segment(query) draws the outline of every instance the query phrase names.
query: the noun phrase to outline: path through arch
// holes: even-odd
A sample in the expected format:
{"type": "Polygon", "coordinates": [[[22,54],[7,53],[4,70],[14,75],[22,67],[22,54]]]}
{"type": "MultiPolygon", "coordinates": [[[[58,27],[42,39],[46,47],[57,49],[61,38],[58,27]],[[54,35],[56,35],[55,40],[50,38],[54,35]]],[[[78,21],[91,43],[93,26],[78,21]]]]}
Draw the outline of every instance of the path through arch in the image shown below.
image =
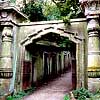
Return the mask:
{"type": "Polygon", "coordinates": [[[71,85],[71,81],[72,81],[70,77],[71,76],[71,72],[67,72],[69,73],[65,73],[61,75],[62,76],[55,79],[47,84],[46,83],[41,87],[39,88],[30,95],[23,98],[23,100],[63,100],[63,99],[66,93],[67,94],[71,89],[72,91],[71,85]]]}

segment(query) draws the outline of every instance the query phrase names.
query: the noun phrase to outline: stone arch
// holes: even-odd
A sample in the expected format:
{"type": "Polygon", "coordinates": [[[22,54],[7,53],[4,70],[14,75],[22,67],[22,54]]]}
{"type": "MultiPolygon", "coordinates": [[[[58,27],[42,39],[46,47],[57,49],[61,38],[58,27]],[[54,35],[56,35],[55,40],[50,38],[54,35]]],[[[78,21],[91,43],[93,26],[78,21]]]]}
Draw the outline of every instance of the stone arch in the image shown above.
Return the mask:
{"type": "Polygon", "coordinates": [[[26,36],[26,38],[21,41],[21,45],[26,46],[32,43],[34,43],[32,42],[42,37],[42,36],[46,36],[45,35],[53,33],[59,35],[61,37],[63,37],[68,38],[68,39],[76,44],[76,73],[77,71],[76,75],[77,79],[77,84],[76,88],[83,87],[87,87],[87,79],[86,68],[87,64],[86,66],[87,63],[83,63],[87,60],[85,55],[86,53],[85,40],[78,36],[78,33],[71,32],[69,31],[65,31],[67,30],[63,28],[51,27],[46,27],[42,29],[36,29],[35,32],[31,33],[26,36]]]}
{"type": "Polygon", "coordinates": [[[44,35],[51,33],[54,33],[60,35],[58,36],[69,38],[69,40],[75,43],[80,43],[83,39],[77,35],[78,34],[73,32],[67,31],[63,28],[49,27],[47,27],[45,28],[41,30],[42,29],[38,30],[38,29],[34,32],[30,34],[27,35],[26,38],[21,41],[22,46],[23,45],[27,45],[31,43],[33,43],[31,42],[35,40],[35,39],[39,38],[44,35]]]}

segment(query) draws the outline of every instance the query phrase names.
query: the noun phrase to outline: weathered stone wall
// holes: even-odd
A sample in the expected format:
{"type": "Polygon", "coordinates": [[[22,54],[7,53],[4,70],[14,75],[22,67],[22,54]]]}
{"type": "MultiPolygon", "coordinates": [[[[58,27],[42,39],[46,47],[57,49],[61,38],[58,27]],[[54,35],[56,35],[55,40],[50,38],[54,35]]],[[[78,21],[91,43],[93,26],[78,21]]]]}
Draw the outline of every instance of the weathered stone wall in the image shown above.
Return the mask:
{"type": "Polygon", "coordinates": [[[76,34],[82,38],[87,38],[86,26],[87,24],[85,19],[72,19],[71,22],[71,26],[66,26],[68,25],[65,26],[63,22],[64,21],[48,21],[40,22],[26,23],[18,24],[21,26],[19,31],[20,37],[19,42],[25,38],[28,34],[33,34],[31,33],[35,34],[34,33],[49,27],[61,28],[64,29],[69,32],[78,33],[76,34]],[[25,34],[22,34],[23,33],[25,34]]]}
{"type": "MultiPolygon", "coordinates": [[[[86,72],[87,68],[87,35],[86,28],[87,24],[85,19],[74,19],[72,20],[71,21],[71,26],[64,26],[64,23],[61,21],[53,21],[41,22],[25,23],[20,23],[18,28],[17,35],[17,40],[16,44],[18,48],[18,57],[17,55],[18,59],[17,67],[19,70],[23,66],[22,61],[26,58],[24,58],[25,47],[22,45],[21,44],[24,39],[29,35],[31,34],[35,34],[37,32],[45,29],[49,27],[61,28],[66,30],[68,32],[76,33],[78,37],[79,36],[82,40],[83,38],[83,42],[82,42],[77,43],[76,41],[77,48],[76,55],[77,59],[76,57],[77,63],[77,88],[83,86],[83,87],[86,86],[87,88],[87,76],[86,72]],[[24,48],[23,50],[20,49],[24,48]],[[20,55],[24,54],[23,55],[23,56],[20,55]]],[[[42,68],[42,58],[38,56],[37,59],[36,63],[34,64],[38,67],[35,67],[35,75],[37,75],[38,75],[36,79],[36,76],[35,77],[34,79],[36,80],[40,78],[40,77],[43,73],[42,68]]],[[[17,75],[20,75],[20,77],[16,76],[18,77],[17,80],[21,80],[22,76],[22,74],[21,69],[18,73],[17,71],[17,75]]],[[[19,88],[22,89],[20,88],[22,85],[22,80],[19,85],[20,85],[19,88]]],[[[18,85],[18,81],[16,81],[16,85],[18,85]]],[[[70,39],[72,38],[70,34],[70,36],[69,40],[70,39]]]]}
{"type": "MultiPolygon", "coordinates": [[[[15,85],[16,92],[17,91],[22,90],[23,84],[23,66],[25,65],[22,63],[26,61],[30,62],[31,65],[29,66],[32,66],[32,56],[37,52],[33,52],[33,54],[31,54],[28,50],[27,52],[26,46],[33,43],[34,39],[35,38],[39,38],[43,35],[47,34],[51,32],[54,33],[58,33],[58,35],[68,38],[69,38],[69,40],[74,42],[76,45],[76,51],[77,75],[77,88],[82,86],[85,87],[86,87],[87,79],[86,71],[87,67],[87,38],[86,25],[87,27],[86,19],[75,19],[71,20],[71,25],[69,26],[64,24],[63,21],[47,21],[28,23],[20,23],[25,19],[25,16],[13,7],[10,7],[6,8],[2,8],[6,10],[8,15],[9,16],[4,17],[0,17],[0,32],[2,36],[0,36],[1,40],[1,41],[0,45],[2,45],[2,38],[3,36],[2,31],[2,27],[11,27],[12,29],[12,33],[11,31],[12,37],[12,41],[7,51],[11,52],[11,57],[12,63],[10,67],[13,69],[13,77],[10,82],[10,86],[8,90],[13,91],[15,85]],[[12,48],[14,48],[10,51],[9,50],[11,45],[12,48]],[[32,39],[29,38],[32,37],[32,39]],[[9,10],[9,14],[8,12],[9,10]],[[22,17],[23,15],[24,17],[22,17]],[[84,73],[85,71],[85,75],[84,73]]],[[[36,63],[35,61],[34,73],[34,81],[36,81],[42,77],[44,73],[43,70],[43,57],[40,57],[39,50],[37,50],[38,53],[36,63]]],[[[62,50],[61,57],[62,61],[61,63],[62,71],[64,67],[63,64],[63,52],[62,50]]],[[[32,76],[32,72],[29,73],[31,73],[30,80],[33,78],[32,76]]],[[[5,50],[4,50],[1,52],[5,52],[5,50]]],[[[0,59],[2,62],[2,58],[0,58],[0,59]]],[[[0,66],[1,69],[3,67],[1,66],[0,66]]],[[[2,81],[1,78],[0,81],[2,81]]]]}

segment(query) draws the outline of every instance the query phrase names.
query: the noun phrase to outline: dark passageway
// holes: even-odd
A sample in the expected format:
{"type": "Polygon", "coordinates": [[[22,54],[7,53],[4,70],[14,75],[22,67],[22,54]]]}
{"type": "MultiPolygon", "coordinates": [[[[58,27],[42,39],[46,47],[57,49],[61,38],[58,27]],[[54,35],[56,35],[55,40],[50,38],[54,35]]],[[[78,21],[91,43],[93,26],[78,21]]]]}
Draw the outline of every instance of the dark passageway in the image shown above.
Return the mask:
{"type": "MultiPolygon", "coordinates": [[[[64,47],[60,46],[56,47],[58,46],[50,45],[43,45],[39,44],[39,42],[45,43],[47,41],[38,41],[38,45],[37,43],[33,44],[33,43],[27,46],[26,48],[32,56],[33,58],[34,56],[34,61],[32,58],[32,79],[32,85],[34,82],[34,85],[37,89],[30,95],[25,97],[23,100],[63,100],[65,94],[74,89],[75,89],[76,85],[76,51],[76,44],[69,40],[63,37],[62,37],[64,44],[63,42],[64,47]]],[[[57,42],[56,40],[56,42],[53,40],[52,42],[54,42],[58,45],[57,42]]],[[[51,41],[52,40],[48,40],[49,43],[51,43],[51,41]]],[[[50,34],[49,34],[50,36],[52,35],[50,34]]],[[[42,38],[44,38],[43,36],[42,38]]],[[[45,39],[47,39],[46,37],[45,39]]]]}

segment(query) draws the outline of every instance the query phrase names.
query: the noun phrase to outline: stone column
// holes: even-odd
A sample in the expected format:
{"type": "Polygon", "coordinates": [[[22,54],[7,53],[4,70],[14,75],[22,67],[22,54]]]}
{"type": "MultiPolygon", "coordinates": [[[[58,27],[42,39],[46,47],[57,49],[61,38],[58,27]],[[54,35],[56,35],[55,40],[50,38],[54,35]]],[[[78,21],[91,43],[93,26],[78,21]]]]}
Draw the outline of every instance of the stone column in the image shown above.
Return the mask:
{"type": "Polygon", "coordinates": [[[100,11],[100,1],[98,0],[79,0],[85,12],[85,15],[87,19],[87,23],[88,39],[88,86],[90,90],[95,90],[99,88],[100,88],[100,82],[98,78],[99,76],[100,78],[100,33],[99,35],[100,30],[99,21],[100,17],[99,19],[100,11]]]}
{"type": "Polygon", "coordinates": [[[8,91],[9,93],[9,87],[11,79],[13,75],[12,66],[12,28],[10,27],[4,27],[2,34],[2,48],[0,60],[0,92],[4,92],[3,95],[7,93],[8,91]]]}
{"type": "Polygon", "coordinates": [[[88,32],[88,37],[89,35],[88,40],[88,76],[91,77],[99,77],[100,75],[100,41],[99,28],[99,24],[98,19],[99,21],[99,16],[95,15],[97,16],[90,16],[90,19],[88,15],[88,21],[89,19],[87,28],[88,32]]]}

